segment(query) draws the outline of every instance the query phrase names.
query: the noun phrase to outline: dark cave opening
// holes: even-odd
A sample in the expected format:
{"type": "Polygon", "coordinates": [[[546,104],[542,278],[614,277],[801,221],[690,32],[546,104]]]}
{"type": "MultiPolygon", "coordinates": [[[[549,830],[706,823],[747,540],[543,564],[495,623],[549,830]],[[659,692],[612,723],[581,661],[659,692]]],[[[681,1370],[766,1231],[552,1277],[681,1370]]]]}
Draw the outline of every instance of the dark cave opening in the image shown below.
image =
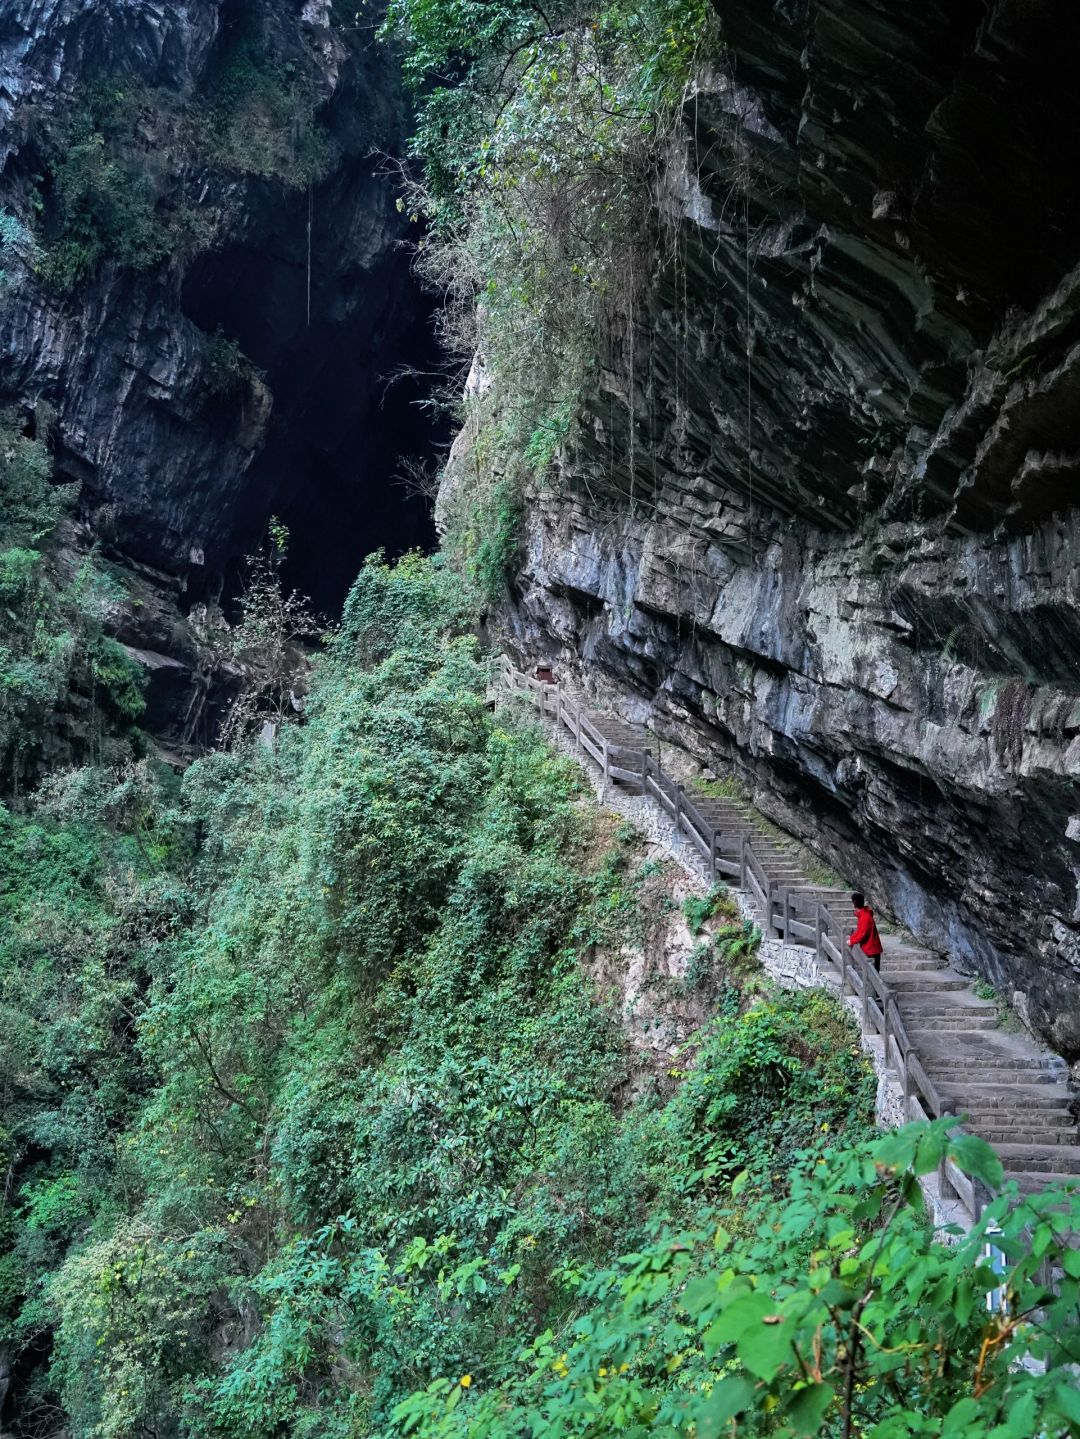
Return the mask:
{"type": "Polygon", "coordinates": [[[184,280],[184,312],[207,334],[223,333],[262,374],[274,397],[267,439],[244,479],[250,504],[238,524],[233,553],[225,559],[226,590],[243,557],[261,542],[270,516],[277,516],[291,531],[285,580],[309,596],[320,613],[336,614],[365,556],[380,547],[393,557],[413,547],[431,549],[435,537],[429,502],[398,482],[402,459],[428,460],[449,441],[449,427],[427,405],[440,357],[431,322],[434,305],[412,275],[407,250],[386,244],[386,234],[401,231],[390,189],[371,163],[340,171],[320,189],[267,194],[265,208],[273,222],[260,228],[258,247],[239,244],[198,257],[184,280]]]}

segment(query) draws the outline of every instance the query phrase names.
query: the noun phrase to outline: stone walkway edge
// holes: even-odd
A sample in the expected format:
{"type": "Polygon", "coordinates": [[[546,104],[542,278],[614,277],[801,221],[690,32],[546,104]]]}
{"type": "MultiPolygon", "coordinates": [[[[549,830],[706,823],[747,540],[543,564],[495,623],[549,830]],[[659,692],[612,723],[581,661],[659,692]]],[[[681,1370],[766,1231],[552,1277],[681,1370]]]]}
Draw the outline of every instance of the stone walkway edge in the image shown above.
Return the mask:
{"type": "MultiPolygon", "coordinates": [[[[862,1047],[872,1062],[877,1077],[876,1120],[882,1128],[891,1128],[923,1115],[921,1107],[905,1096],[895,1069],[887,1060],[884,1039],[874,1031],[858,994],[840,995],[840,983],[832,967],[819,963],[814,949],[770,936],[759,899],[750,891],[728,884],[744,918],[762,930],[760,957],[765,972],[782,986],[790,988],[824,987],[836,995],[858,1024],[862,1047]]],[[[621,785],[582,745],[563,724],[542,712],[540,717],[556,748],[579,764],[601,806],[623,817],[652,844],[668,853],[704,895],[717,882],[699,851],[678,830],[672,818],[652,796],[621,785]]],[[[941,1171],[920,1181],[937,1236],[949,1240],[948,1228],[967,1232],[982,1207],[973,1188],[964,1197],[941,1171]]],[[[950,993],[966,1023],[979,1025],[977,1034],[946,1033],[953,1053],[959,1040],[981,1039],[983,1049],[991,1042],[989,1015],[994,1013],[993,1006],[967,1002],[966,994],[950,993]]],[[[897,963],[916,966],[921,979],[909,998],[913,1005],[926,1001],[925,985],[946,973],[938,967],[930,973],[928,963],[941,967],[941,959],[901,942],[897,963]]],[[[536,687],[505,663],[497,698],[505,697],[511,674],[520,680],[509,689],[512,695],[537,707],[536,687]]],[[[991,1093],[987,1091],[987,1125],[1014,1121],[1001,1100],[995,1110],[991,1093]]],[[[1050,1153],[1073,1171],[1073,1163],[1080,1153],[1060,1141],[1050,1153]]],[[[1057,1174],[1036,1172],[1007,1176],[1036,1181],[1053,1179],[1057,1174]]],[[[1033,1062],[1028,1056],[1019,1054],[1015,1059],[993,1059],[989,1062],[1019,1065],[1033,1062]]],[[[1033,1076],[1041,1082],[1061,1077],[1052,1069],[1033,1076]]],[[[1040,1084],[1040,1094],[1048,1099],[1055,1093],[1048,1084],[1040,1084]]],[[[623,739],[628,728],[620,721],[614,721],[623,739]]],[[[1025,1159],[1031,1146],[1017,1145],[1025,1159]]],[[[943,1022],[950,1021],[950,1011],[942,1008],[943,1022]]],[[[903,981],[911,980],[906,971],[899,971],[903,981]]],[[[1010,1137],[1008,1128],[993,1131],[1010,1137]]],[[[1002,1156],[1008,1171],[1010,1155],[1002,1156]]],[[[977,1133],[982,1126],[977,1123],[970,1126],[977,1133]]],[[[593,715],[592,720],[603,722],[603,716],[593,715]]],[[[954,1171],[951,1177],[964,1182],[954,1171]]],[[[1023,1130],[1014,1137],[1024,1139],[1023,1130]]]]}

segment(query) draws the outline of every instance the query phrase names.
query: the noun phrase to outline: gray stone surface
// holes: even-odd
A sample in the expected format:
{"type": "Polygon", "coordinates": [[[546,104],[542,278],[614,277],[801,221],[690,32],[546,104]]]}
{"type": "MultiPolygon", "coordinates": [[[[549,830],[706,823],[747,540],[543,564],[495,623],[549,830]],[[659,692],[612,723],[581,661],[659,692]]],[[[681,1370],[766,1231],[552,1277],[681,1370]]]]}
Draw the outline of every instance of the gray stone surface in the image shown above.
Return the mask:
{"type": "Polygon", "coordinates": [[[1080,39],[1080,10],[1007,4],[886,7],[868,0],[802,4],[734,0],[718,7],[729,53],[725,70],[704,78],[687,106],[688,146],[673,259],[642,306],[636,348],[608,352],[558,476],[528,498],[523,564],[501,622],[517,655],[553,657],[604,701],[717,768],[732,765],[765,813],[810,844],[963,971],[985,977],[1062,1053],[1080,1058],[1080,927],[1076,785],[1080,772],[1080,516],[1074,506],[1080,453],[1080,173],[1063,174],[1059,156],[1080,138],[1080,94],[1070,61],[1080,39]]]}

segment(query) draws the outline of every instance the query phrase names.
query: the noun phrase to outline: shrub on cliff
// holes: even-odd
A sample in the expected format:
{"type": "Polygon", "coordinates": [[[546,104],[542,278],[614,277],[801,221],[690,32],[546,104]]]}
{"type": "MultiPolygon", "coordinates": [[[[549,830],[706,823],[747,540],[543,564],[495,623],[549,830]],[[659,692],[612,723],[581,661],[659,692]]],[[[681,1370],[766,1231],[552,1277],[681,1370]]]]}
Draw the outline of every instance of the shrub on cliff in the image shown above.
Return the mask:
{"type": "MultiPolygon", "coordinates": [[[[52,458],[43,434],[27,435],[17,414],[0,412],[0,597],[7,619],[0,642],[0,756],[12,762],[18,786],[20,753],[40,744],[52,716],[88,702],[91,711],[83,741],[89,751],[112,743],[112,731],[121,730],[139,717],[144,706],[142,671],[124,649],[106,634],[106,623],[122,596],[119,584],[90,554],[72,568],[59,562],[55,532],[74,502],[77,486],[54,484],[52,458]]],[[[48,427],[44,414],[38,420],[42,432],[48,427]]]]}
{"type": "Polygon", "coordinates": [[[392,0],[384,30],[404,45],[406,75],[417,91],[419,118],[412,151],[419,168],[409,183],[409,209],[429,220],[418,250],[419,269],[446,298],[442,332],[450,350],[478,355],[487,383],[470,399],[469,452],[458,461],[460,480],[447,511],[449,551],[492,591],[501,590],[507,575],[496,556],[512,553],[521,487],[548,481],[573,424],[581,394],[607,370],[627,372],[634,402],[634,319],[639,298],[654,271],[674,127],[696,66],[715,46],[715,21],[707,0],[658,0],[628,5],[619,0],[568,13],[517,0],[490,5],[470,0],[392,0]]]}

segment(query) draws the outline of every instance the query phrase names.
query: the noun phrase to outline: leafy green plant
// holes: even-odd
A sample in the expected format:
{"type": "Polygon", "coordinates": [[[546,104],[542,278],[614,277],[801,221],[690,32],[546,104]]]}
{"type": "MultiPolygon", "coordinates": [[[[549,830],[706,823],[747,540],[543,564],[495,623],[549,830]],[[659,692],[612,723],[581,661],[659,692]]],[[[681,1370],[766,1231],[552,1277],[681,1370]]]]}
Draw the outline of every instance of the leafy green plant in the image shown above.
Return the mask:
{"type": "Polygon", "coordinates": [[[883,1439],[912,1435],[1021,1438],[1035,1434],[1080,1434],[1080,1404],[1071,1371],[1080,1353],[1077,1299],[1080,1269],[1067,1237],[1080,1219],[1080,1198],[1074,1185],[1033,1199],[1004,1195],[970,1233],[944,1245],[928,1236],[916,1177],[933,1171],[947,1154],[957,1166],[987,1181],[1000,1180],[1000,1165],[989,1146],[971,1136],[950,1137],[946,1120],[801,1160],[784,1201],[749,1197],[749,1185],[734,1186],[741,1198],[692,1231],[660,1230],[653,1242],[584,1283],[591,1309],[566,1331],[545,1330],[535,1339],[517,1376],[479,1390],[454,1377],[441,1377],[395,1410],[397,1432],[422,1436],[591,1435],[613,1432],[668,1432],[843,1436],[862,1433],[883,1439]],[[988,1266],[986,1243],[990,1236],[1006,1262],[1003,1278],[988,1266]],[[1047,1256],[1060,1275],[1055,1292],[1042,1280],[1047,1256]],[[988,1295],[1005,1293],[1008,1307],[987,1312],[988,1295]]]}
{"type": "Polygon", "coordinates": [[[333,149],[329,134],[317,117],[313,79],[293,60],[281,60],[274,55],[268,39],[266,7],[260,0],[233,9],[222,37],[211,76],[208,121],[202,141],[212,161],[228,169],[275,179],[291,186],[309,185],[320,178],[331,161],[333,149]]]}
{"type": "Polygon", "coordinates": [[[205,382],[208,393],[214,396],[226,396],[250,385],[253,379],[261,377],[261,373],[245,355],[238,342],[227,337],[220,325],[208,342],[205,353],[205,382]]]}
{"type": "Polygon", "coordinates": [[[760,992],[724,977],[715,1021],[679,1057],[677,1070],[631,1103],[625,1091],[631,1061],[619,1015],[589,980],[591,955],[648,939],[659,876],[632,834],[601,824],[582,804],[581,778],[532,725],[486,708],[489,663],[472,638],[476,599],[448,567],[410,555],[393,567],[378,556],[365,566],[313,670],[304,724],[200,761],[180,781],[143,764],[60,775],[44,787],[34,815],[0,815],[0,1006],[14,1040],[0,1057],[12,1207],[0,1214],[0,1236],[13,1261],[2,1273],[3,1331],[35,1374],[26,1422],[60,1408],[77,1439],[151,1428],[258,1439],[289,1432],[348,1436],[386,1432],[396,1405],[446,1371],[488,1388],[520,1375],[521,1338],[536,1326],[571,1327],[592,1302],[581,1286],[647,1237],[659,1214],[682,1224],[724,1198],[742,1168],[768,1192],[783,1192],[795,1153],[835,1135],[862,1136],[871,1120],[873,1080],[849,1023],[831,1000],[760,992]]]}
{"type": "Polygon", "coordinates": [[[171,172],[173,144],[160,143],[166,137],[183,149],[175,97],[115,79],[101,79],[86,87],[48,145],[44,179],[47,240],[39,269],[58,289],[71,289],[106,259],[135,269],[152,268],[166,259],[192,253],[209,240],[209,219],[187,203],[171,172]],[[158,144],[148,141],[155,131],[158,144]]]}
{"type": "MultiPolygon", "coordinates": [[[[405,72],[418,97],[418,121],[412,149],[423,170],[408,179],[401,209],[428,220],[417,254],[420,271],[445,298],[442,335],[451,350],[479,357],[484,383],[470,391],[464,437],[444,509],[449,554],[467,564],[477,552],[469,537],[505,505],[516,509],[525,485],[549,481],[561,451],[573,444],[580,403],[615,353],[632,371],[636,307],[653,270],[668,144],[696,63],[716,41],[712,10],[696,0],[652,0],[641,6],[615,2],[586,8],[553,25],[527,0],[488,5],[471,0],[391,0],[383,31],[403,45],[405,72]]],[[[484,587],[498,567],[483,559],[484,587]]]]}
{"type": "Polygon", "coordinates": [[[683,902],[683,913],[692,935],[696,936],[700,934],[709,920],[722,913],[729,918],[736,918],[739,912],[731,899],[726,886],[716,885],[703,896],[690,895],[683,902]]]}
{"type": "MultiPolygon", "coordinates": [[[[105,630],[122,598],[122,588],[91,556],[85,557],[71,578],[62,578],[53,558],[52,538],[78,492],[76,486],[54,484],[52,458],[42,434],[28,436],[16,414],[0,412],[0,599],[6,608],[8,622],[0,649],[0,751],[14,760],[17,779],[19,757],[41,742],[51,720],[75,699],[87,698],[113,722],[125,727],[138,717],[144,707],[142,670],[105,630]]],[[[46,430],[46,417],[41,415],[38,429],[46,430]]],[[[86,737],[91,746],[97,737],[93,732],[86,737]]]]}

